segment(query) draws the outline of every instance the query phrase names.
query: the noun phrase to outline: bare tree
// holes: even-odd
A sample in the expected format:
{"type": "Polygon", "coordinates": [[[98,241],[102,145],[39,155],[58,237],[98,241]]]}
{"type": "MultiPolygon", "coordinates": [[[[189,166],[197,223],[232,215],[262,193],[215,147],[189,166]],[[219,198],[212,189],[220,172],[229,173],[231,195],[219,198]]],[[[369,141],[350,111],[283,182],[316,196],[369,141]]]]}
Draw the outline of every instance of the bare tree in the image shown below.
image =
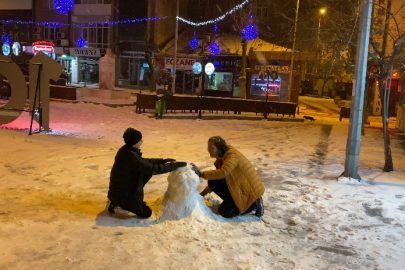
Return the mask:
{"type": "Polygon", "coordinates": [[[377,72],[375,76],[378,83],[379,93],[381,99],[382,109],[383,136],[384,142],[384,157],[385,161],[383,171],[388,172],[394,170],[393,165],[390,140],[388,125],[389,121],[388,106],[390,97],[391,83],[394,69],[398,67],[398,57],[400,52],[401,46],[405,39],[405,30],[400,19],[399,12],[404,9],[405,3],[400,6],[394,11],[392,11],[392,0],[388,0],[386,6],[376,2],[374,9],[374,23],[371,32],[370,39],[371,49],[369,53],[378,68],[377,72]]]}

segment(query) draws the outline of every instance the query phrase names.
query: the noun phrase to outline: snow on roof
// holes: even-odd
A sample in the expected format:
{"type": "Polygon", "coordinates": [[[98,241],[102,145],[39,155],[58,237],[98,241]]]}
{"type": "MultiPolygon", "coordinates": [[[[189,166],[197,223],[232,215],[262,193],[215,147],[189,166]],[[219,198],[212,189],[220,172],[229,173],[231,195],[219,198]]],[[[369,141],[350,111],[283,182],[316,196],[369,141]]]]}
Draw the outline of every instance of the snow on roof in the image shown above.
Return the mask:
{"type": "MultiPolygon", "coordinates": [[[[189,44],[194,35],[194,28],[185,28],[184,31],[178,33],[177,52],[177,56],[201,56],[202,50],[201,45],[201,41],[206,40],[206,37],[203,35],[198,35],[195,37],[200,41],[200,45],[197,49],[192,49],[189,44]]],[[[219,45],[221,49],[220,55],[242,54],[242,37],[234,34],[222,33],[215,39],[219,45]]],[[[255,51],[281,51],[290,52],[291,49],[276,45],[265,41],[259,38],[253,40],[248,42],[247,47],[247,53],[251,48],[255,51]]],[[[174,37],[158,52],[158,55],[174,55],[174,37]]],[[[204,53],[207,53],[208,46],[207,44],[204,53]]],[[[211,42],[215,41],[211,36],[211,42]]]]}

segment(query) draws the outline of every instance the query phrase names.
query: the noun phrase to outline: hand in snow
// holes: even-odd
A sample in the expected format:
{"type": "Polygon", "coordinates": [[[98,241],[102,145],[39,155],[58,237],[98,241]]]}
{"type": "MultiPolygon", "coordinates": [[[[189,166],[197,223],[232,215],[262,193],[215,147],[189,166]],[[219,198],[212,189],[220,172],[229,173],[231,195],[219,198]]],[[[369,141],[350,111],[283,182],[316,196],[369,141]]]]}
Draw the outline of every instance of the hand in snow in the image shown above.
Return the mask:
{"type": "Polygon", "coordinates": [[[166,163],[170,162],[174,162],[177,160],[169,158],[168,159],[164,159],[163,162],[166,163]]]}

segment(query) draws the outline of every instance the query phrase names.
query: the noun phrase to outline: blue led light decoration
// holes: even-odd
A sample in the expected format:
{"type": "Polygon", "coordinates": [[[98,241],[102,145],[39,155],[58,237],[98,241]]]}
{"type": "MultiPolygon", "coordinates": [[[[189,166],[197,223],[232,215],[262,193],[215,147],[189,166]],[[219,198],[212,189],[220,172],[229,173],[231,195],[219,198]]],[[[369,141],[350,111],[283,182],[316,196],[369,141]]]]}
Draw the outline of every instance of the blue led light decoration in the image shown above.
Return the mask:
{"type": "Polygon", "coordinates": [[[73,0],[54,0],[54,6],[57,11],[63,14],[66,14],[73,8],[74,2],[73,0]]]}
{"type": "Polygon", "coordinates": [[[210,44],[209,48],[208,48],[210,52],[212,55],[216,55],[216,54],[220,53],[220,48],[217,42],[215,40],[214,42],[210,44]]]}
{"type": "Polygon", "coordinates": [[[5,33],[3,33],[2,38],[3,43],[7,43],[11,44],[11,40],[10,39],[5,33]]]}
{"type": "Polygon", "coordinates": [[[253,40],[258,36],[258,30],[255,24],[253,22],[252,24],[253,16],[251,15],[250,14],[249,23],[242,31],[242,35],[244,39],[248,41],[253,40]]]}
{"type": "Polygon", "coordinates": [[[79,40],[77,42],[77,46],[80,48],[84,48],[86,45],[86,41],[83,37],[83,29],[81,29],[81,36],[79,40]]]}
{"type": "Polygon", "coordinates": [[[190,42],[190,44],[189,44],[192,49],[196,49],[198,47],[199,43],[196,37],[194,35],[190,42]]]}

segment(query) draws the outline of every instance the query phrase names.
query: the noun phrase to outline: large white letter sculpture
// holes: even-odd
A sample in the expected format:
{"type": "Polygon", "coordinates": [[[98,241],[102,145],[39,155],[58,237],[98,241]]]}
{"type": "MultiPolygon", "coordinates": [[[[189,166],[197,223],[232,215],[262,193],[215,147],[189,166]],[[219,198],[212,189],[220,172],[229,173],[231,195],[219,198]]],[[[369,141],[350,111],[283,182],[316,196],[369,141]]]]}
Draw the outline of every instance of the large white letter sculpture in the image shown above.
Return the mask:
{"type": "Polygon", "coordinates": [[[7,56],[0,55],[0,74],[4,75],[8,80],[12,90],[11,95],[7,104],[2,107],[3,110],[0,110],[0,124],[6,124],[12,122],[18,118],[22,112],[27,98],[27,88],[24,76],[17,64],[12,61],[7,56]],[[11,110],[15,108],[17,110],[11,110]]]}
{"type": "MultiPolygon", "coordinates": [[[[52,79],[56,81],[63,70],[63,66],[41,52],[40,52],[30,60],[30,79],[29,96],[30,104],[29,108],[31,117],[33,109],[38,107],[41,102],[42,114],[42,127],[49,133],[49,96],[50,92],[49,85],[49,80],[52,79]],[[37,92],[37,84],[38,74],[40,67],[41,69],[39,88],[37,92]],[[37,93],[35,104],[34,105],[35,94],[37,93]]],[[[6,124],[16,120],[24,109],[25,102],[27,97],[27,89],[24,76],[23,75],[17,64],[11,61],[11,59],[4,56],[0,56],[0,73],[8,78],[12,92],[8,103],[0,111],[0,124],[6,124]]],[[[34,118],[39,124],[39,119],[37,115],[34,114],[34,118]]]]}

